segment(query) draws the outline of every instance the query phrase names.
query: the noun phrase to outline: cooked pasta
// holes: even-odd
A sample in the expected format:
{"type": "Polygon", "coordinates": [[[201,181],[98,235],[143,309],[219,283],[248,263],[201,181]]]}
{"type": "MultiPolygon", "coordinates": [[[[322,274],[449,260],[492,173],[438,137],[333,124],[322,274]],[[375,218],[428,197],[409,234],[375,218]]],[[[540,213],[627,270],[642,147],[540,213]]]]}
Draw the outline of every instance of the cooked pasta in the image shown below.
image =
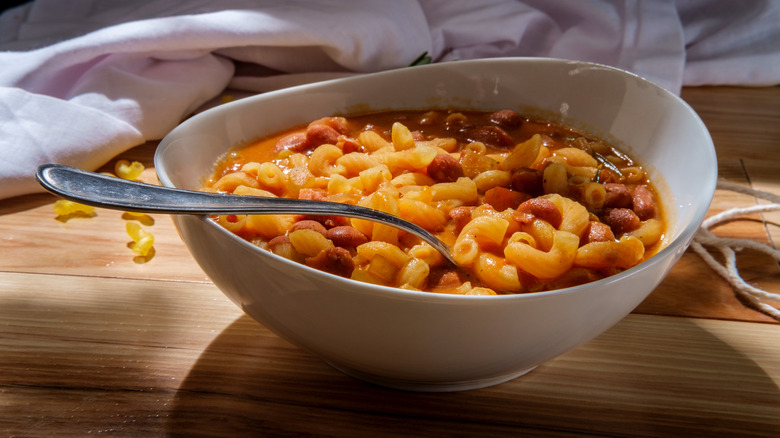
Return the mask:
{"type": "Polygon", "coordinates": [[[509,110],[494,112],[433,110],[388,112],[342,117],[326,117],[230,152],[218,164],[202,190],[251,196],[286,197],[357,204],[395,215],[421,226],[449,244],[459,267],[450,266],[441,254],[416,237],[389,226],[360,219],[298,215],[219,215],[212,218],[231,232],[282,257],[358,281],[414,290],[469,295],[491,295],[540,291],[603,278],[629,268],[651,256],[665,244],[666,223],[658,194],[641,165],[605,142],[559,124],[527,118],[509,110]]]}

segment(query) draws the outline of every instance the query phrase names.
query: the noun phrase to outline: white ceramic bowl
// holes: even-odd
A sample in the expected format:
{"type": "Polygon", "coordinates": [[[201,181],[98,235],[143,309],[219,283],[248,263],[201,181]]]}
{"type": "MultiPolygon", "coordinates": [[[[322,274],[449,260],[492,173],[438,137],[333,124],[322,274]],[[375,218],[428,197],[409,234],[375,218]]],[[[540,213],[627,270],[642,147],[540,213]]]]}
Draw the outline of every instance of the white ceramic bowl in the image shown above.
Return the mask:
{"type": "Polygon", "coordinates": [[[173,218],[191,253],[212,281],[249,315],[280,336],[316,354],[336,368],[352,376],[384,386],[421,391],[452,391],[484,387],[515,378],[599,335],[627,315],[657,286],[688,246],[708,208],[716,185],[716,158],[709,133],[695,112],[678,97],[639,77],[617,69],[594,64],[550,59],[492,59],[421,66],[303,86],[251,97],[208,110],[184,122],[163,139],[155,157],[156,170],[163,185],[197,190],[217,159],[232,146],[328,115],[392,109],[459,108],[494,110],[506,108],[542,116],[586,130],[616,144],[650,169],[652,178],[660,182],[665,208],[672,222],[669,245],[646,262],[613,277],[577,287],[538,293],[498,296],[461,296],[409,291],[355,282],[299,265],[251,245],[202,216],[179,216],[173,218]]]}

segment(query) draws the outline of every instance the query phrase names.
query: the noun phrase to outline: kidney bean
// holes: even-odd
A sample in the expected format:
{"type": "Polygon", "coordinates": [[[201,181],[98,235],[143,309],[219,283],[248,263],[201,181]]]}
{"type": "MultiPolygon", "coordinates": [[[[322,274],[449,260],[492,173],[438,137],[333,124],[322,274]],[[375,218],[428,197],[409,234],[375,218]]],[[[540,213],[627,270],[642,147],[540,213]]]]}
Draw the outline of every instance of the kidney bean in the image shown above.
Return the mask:
{"type": "Polygon", "coordinates": [[[268,243],[268,249],[272,251],[276,246],[286,244],[290,244],[291,242],[288,236],[286,235],[282,235],[272,238],[268,243]]]}
{"type": "Polygon", "coordinates": [[[449,154],[441,153],[436,156],[426,169],[429,176],[438,182],[454,182],[460,177],[464,177],[464,171],[458,160],[449,154]]]}
{"type": "Polygon", "coordinates": [[[309,148],[314,148],[324,144],[331,144],[335,145],[338,141],[340,134],[337,130],[329,126],[322,124],[311,124],[307,127],[306,134],[306,141],[309,148]]]}
{"type": "Polygon", "coordinates": [[[449,215],[453,220],[455,224],[457,231],[460,231],[472,218],[472,210],[476,207],[470,206],[461,206],[453,208],[449,211],[449,215]]]}
{"type": "Polygon", "coordinates": [[[333,274],[345,277],[350,277],[354,269],[355,265],[350,252],[346,249],[341,247],[335,246],[323,250],[315,256],[306,259],[306,264],[316,269],[322,270],[333,274]]]}
{"type": "Polygon", "coordinates": [[[340,134],[344,135],[348,135],[350,132],[349,128],[346,123],[345,119],[341,117],[325,117],[314,121],[309,124],[309,128],[313,125],[322,125],[327,126],[334,129],[340,134]]]}
{"type": "Polygon", "coordinates": [[[554,203],[547,199],[537,197],[528,200],[520,204],[517,209],[517,217],[520,222],[529,222],[535,218],[543,220],[558,228],[562,221],[562,214],[554,203]]]}
{"type": "Polygon", "coordinates": [[[487,190],[483,199],[483,203],[490,205],[497,211],[503,211],[507,209],[515,209],[523,202],[528,200],[531,196],[526,193],[512,190],[499,186],[487,190]]]}
{"type": "Polygon", "coordinates": [[[595,221],[590,221],[589,225],[586,231],[586,242],[611,241],[615,240],[614,234],[612,230],[608,225],[601,222],[595,221]]]}
{"type": "Polygon", "coordinates": [[[512,178],[511,183],[514,190],[526,193],[532,196],[537,196],[543,194],[543,172],[529,168],[522,168],[512,173],[512,178]]]}
{"type": "Polygon", "coordinates": [[[307,141],[306,133],[302,132],[297,132],[285,136],[279,139],[276,143],[274,149],[276,153],[283,150],[289,150],[295,152],[300,152],[304,150],[308,149],[309,145],[307,141]]]}
{"type": "Polygon", "coordinates": [[[641,225],[641,221],[634,211],[628,208],[614,208],[606,210],[606,211],[601,220],[610,227],[615,235],[618,236],[636,229],[641,225]]]}
{"type": "Polygon", "coordinates": [[[320,222],[313,220],[308,219],[306,220],[302,220],[297,222],[292,225],[288,232],[292,232],[297,230],[306,229],[313,230],[319,232],[327,237],[326,232],[326,228],[320,222]]]}
{"type": "Polygon", "coordinates": [[[632,195],[630,190],[626,185],[618,183],[606,183],[604,186],[606,193],[604,204],[604,208],[631,208],[632,204],[632,195]]]}
{"type": "Polygon", "coordinates": [[[511,129],[519,127],[523,121],[523,117],[515,111],[511,110],[501,110],[491,114],[489,117],[490,120],[500,126],[507,129],[511,129]]]}
{"type": "Polygon", "coordinates": [[[347,248],[354,248],[368,241],[368,238],[354,227],[347,225],[343,225],[341,226],[337,226],[329,229],[324,233],[325,237],[331,240],[335,246],[347,248]]]}
{"type": "Polygon", "coordinates": [[[646,220],[654,217],[656,211],[652,194],[649,189],[645,186],[640,185],[635,187],[632,191],[632,208],[633,210],[641,220],[646,220]]]}
{"type": "Polygon", "coordinates": [[[514,140],[508,133],[498,126],[480,126],[467,131],[466,134],[468,140],[474,142],[481,142],[490,145],[500,147],[506,147],[514,145],[514,140]]]}

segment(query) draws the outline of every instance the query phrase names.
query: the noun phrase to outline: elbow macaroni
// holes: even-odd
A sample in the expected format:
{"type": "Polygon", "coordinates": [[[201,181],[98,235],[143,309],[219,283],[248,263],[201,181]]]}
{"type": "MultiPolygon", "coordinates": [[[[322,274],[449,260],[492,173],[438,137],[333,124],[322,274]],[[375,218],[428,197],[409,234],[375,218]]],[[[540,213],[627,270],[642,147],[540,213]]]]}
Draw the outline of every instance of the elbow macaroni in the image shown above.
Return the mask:
{"type": "Polygon", "coordinates": [[[393,214],[421,226],[451,245],[454,258],[465,271],[453,269],[435,249],[413,236],[386,225],[358,219],[280,215],[218,215],[213,220],[230,231],[281,256],[306,264],[337,249],[351,279],[407,289],[470,295],[521,293],[577,284],[582,275],[565,275],[574,268],[590,271],[589,279],[598,279],[632,267],[657,251],[665,242],[665,223],[659,203],[654,199],[657,215],[638,222],[640,226],[614,235],[590,232],[592,221],[608,223],[610,209],[615,208],[610,184],[624,185],[629,193],[634,186],[645,185],[655,194],[643,168],[612,147],[563,126],[523,118],[523,131],[502,124],[488,113],[465,111],[448,113],[446,117],[430,117],[434,112],[400,111],[339,118],[344,127],[333,123],[333,136],[295,150],[278,146],[276,141],[290,134],[308,137],[308,128],[290,131],[256,143],[222,160],[203,190],[252,196],[291,197],[352,203],[393,214]],[[513,143],[499,143],[496,130],[504,131],[513,143]],[[598,159],[606,157],[613,164],[605,167],[598,159]],[[322,225],[312,227],[312,219],[322,225]]]}

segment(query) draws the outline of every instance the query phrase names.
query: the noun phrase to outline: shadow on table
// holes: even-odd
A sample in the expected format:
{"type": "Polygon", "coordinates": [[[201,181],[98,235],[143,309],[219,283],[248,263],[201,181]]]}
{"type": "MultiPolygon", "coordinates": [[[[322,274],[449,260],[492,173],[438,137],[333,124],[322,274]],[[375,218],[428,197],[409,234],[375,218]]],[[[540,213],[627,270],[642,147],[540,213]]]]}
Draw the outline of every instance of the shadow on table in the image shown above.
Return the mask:
{"type": "Polygon", "coordinates": [[[543,365],[527,375],[492,388],[454,393],[413,393],[380,388],[341,374],[313,355],[291,345],[244,315],[223,331],[201,355],[178,390],[169,416],[168,431],[171,435],[239,436],[248,434],[278,436],[381,436],[558,435],[705,436],[768,436],[780,429],[780,391],[775,383],[754,361],[729,346],[689,319],[633,315],[590,343],[543,365]],[[235,354],[238,345],[245,354],[235,354]]]}

